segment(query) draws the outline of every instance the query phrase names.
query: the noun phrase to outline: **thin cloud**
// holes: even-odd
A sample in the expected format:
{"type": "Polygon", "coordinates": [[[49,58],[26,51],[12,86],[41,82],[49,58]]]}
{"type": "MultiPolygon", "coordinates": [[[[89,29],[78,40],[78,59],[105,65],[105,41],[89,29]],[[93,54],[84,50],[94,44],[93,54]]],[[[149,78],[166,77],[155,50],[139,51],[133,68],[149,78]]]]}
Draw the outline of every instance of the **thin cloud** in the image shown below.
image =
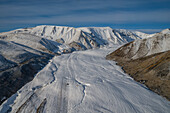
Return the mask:
{"type": "Polygon", "coordinates": [[[20,24],[27,23],[31,23],[35,24],[46,23],[52,24],[53,23],[82,23],[89,23],[87,22],[94,23],[105,23],[103,22],[114,24],[121,23],[126,24],[124,23],[129,23],[148,22],[166,22],[170,23],[170,15],[166,15],[170,12],[170,10],[155,10],[157,11],[141,12],[123,11],[115,11],[107,13],[91,14],[76,13],[72,14],[60,15],[54,15],[40,16],[36,16],[28,17],[30,16],[22,17],[15,17],[7,19],[2,18],[0,21],[4,23],[11,23],[11,24],[16,22],[20,24]]]}
{"type": "Polygon", "coordinates": [[[88,26],[95,22],[96,27],[102,24],[109,24],[107,25],[114,24],[131,24],[135,26],[136,23],[157,23],[170,24],[170,6],[168,5],[169,1],[167,0],[118,0],[70,0],[33,0],[25,1],[21,0],[0,0],[0,25],[4,27],[15,25],[14,26],[33,24],[35,25],[44,24],[52,24],[73,25],[84,24],[88,26]]]}
{"type": "Polygon", "coordinates": [[[146,33],[157,33],[162,31],[164,29],[129,29],[133,31],[138,31],[146,33]]]}

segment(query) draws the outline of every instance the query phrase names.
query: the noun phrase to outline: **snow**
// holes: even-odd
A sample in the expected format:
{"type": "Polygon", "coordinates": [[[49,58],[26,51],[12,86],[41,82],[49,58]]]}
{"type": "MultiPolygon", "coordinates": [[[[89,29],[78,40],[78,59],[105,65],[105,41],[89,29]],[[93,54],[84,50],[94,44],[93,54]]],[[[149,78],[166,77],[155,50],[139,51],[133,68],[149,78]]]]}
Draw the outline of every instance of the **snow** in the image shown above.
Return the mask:
{"type": "Polygon", "coordinates": [[[28,51],[27,51],[21,47],[11,42],[7,42],[7,41],[0,40],[0,46],[1,44],[0,49],[0,51],[1,55],[8,59],[9,60],[13,62],[20,63],[21,63],[27,60],[32,58],[33,57],[37,56],[36,54],[32,53],[31,53],[28,51]]]}
{"type": "Polygon", "coordinates": [[[140,40],[136,40],[130,45],[133,45],[131,49],[130,49],[132,53],[133,51],[134,55],[132,58],[132,59],[136,59],[144,56],[148,56],[154,54],[167,51],[170,50],[170,36],[169,38],[168,33],[165,37],[164,34],[157,34],[152,37],[145,39],[140,40]]]}
{"type": "MultiPolygon", "coordinates": [[[[12,41],[26,45],[30,47],[34,47],[36,49],[41,50],[45,48],[43,46],[50,51],[54,53],[61,54],[66,53],[63,51],[67,50],[70,51],[73,47],[77,50],[89,49],[102,47],[106,45],[115,44],[121,44],[126,43],[132,41],[136,39],[140,39],[144,38],[143,33],[137,33],[126,30],[118,29],[113,29],[109,27],[88,27],[76,28],[70,27],[56,26],[40,25],[42,26],[38,26],[31,28],[19,29],[12,31],[4,33],[0,33],[0,37],[5,37],[5,40],[12,41]],[[81,46],[79,47],[81,48],[76,48],[77,45],[81,46]],[[43,42],[43,44],[38,42],[38,41],[43,42]],[[53,42],[53,43],[50,42],[54,41],[53,42]],[[56,42],[57,40],[58,44],[56,42]],[[49,45],[52,44],[51,46],[49,45]]],[[[149,36],[146,34],[145,34],[145,35],[149,36]]]]}
{"type": "Polygon", "coordinates": [[[141,84],[136,82],[130,77],[124,73],[120,67],[116,65],[115,61],[109,61],[105,60],[105,56],[109,53],[119,47],[115,46],[114,48],[106,47],[98,49],[89,50],[83,51],[76,51],[70,54],[64,54],[60,56],[55,56],[46,67],[37,74],[34,79],[23,87],[15,94],[6,101],[0,106],[0,112],[4,113],[8,110],[12,112],[39,112],[40,109],[44,113],[52,113],[56,112],[67,113],[75,113],[79,112],[80,113],[102,112],[129,113],[169,113],[170,109],[169,101],[147,89],[146,87],[141,84]]]}
{"type": "Polygon", "coordinates": [[[40,53],[38,52],[43,50],[45,52],[44,50],[47,49],[41,44],[40,43],[41,39],[42,41],[42,37],[35,36],[35,35],[23,33],[13,33],[11,34],[9,33],[5,35],[3,39],[5,41],[15,44],[15,45],[21,47],[19,48],[23,48],[30,52],[32,52],[36,54],[38,54],[40,53]]]}
{"type": "Polygon", "coordinates": [[[17,64],[13,62],[6,59],[0,54],[0,71],[2,71],[13,67],[17,65],[17,64]]]}
{"type": "Polygon", "coordinates": [[[162,34],[170,34],[170,29],[163,29],[165,30],[161,31],[162,34]]]}
{"type": "Polygon", "coordinates": [[[138,33],[138,35],[130,31],[123,29],[113,29],[109,27],[92,27],[86,28],[88,27],[83,27],[81,28],[77,28],[83,31],[88,32],[88,33],[93,34],[101,39],[105,40],[106,41],[110,44],[111,43],[120,44],[129,42],[134,40],[135,39],[141,39],[145,37],[143,37],[137,36],[141,34],[142,33],[138,33]]]}
{"type": "MultiPolygon", "coordinates": [[[[140,47],[141,39],[145,38],[149,39],[145,42],[147,47],[152,50],[152,44],[155,40],[150,38],[153,35],[146,34],[139,32],[133,32],[121,29],[113,29],[109,27],[87,27],[79,28],[56,26],[50,26],[44,25],[31,28],[14,30],[7,33],[0,33],[0,70],[3,70],[3,63],[5,68],[9,68],[15,65],[14,61],[20,63],[28,59],[41,54],[41,52],[45,52],[50,51],[61,54],[60,56],[55,56],[42,70],[38,72],[33,80],[22,87],[19,91],[4,102],[0,107],[0,113],[4,113],[8,112],[17,113],[23,112],[32,113],[38,112],[49,113],[61,112],[62,113],[92,113],[98,112],[133,113],[168,113],[170,110],[170,102],[155,93],[154,93],[141,84],[136,82],[126,74],[123,71],[114,61],[107,61],[105,58],[106,55],[112,52],[125,43],[135,40],[133,50],[135,54],[140,47]],[[85,51],[71,51],[72,47],[80,45],[85,51]],[[73,52],[68,54],[63,54],[65,50],[73,52]]],[[[168,38],[162,40],[158,40],[160,43],[156,49],[154,48],[151,54],[158,50],[168,50],[170,44],[165,42],[170,42],[168,38]]]]}
{"type": "Polygon", "coordinates": [[[148,34],[137,31],[132,31],[132,33],[133,33],[142,38],[142,39],[152,37],[157,33],[152,34],[148,34]]]}

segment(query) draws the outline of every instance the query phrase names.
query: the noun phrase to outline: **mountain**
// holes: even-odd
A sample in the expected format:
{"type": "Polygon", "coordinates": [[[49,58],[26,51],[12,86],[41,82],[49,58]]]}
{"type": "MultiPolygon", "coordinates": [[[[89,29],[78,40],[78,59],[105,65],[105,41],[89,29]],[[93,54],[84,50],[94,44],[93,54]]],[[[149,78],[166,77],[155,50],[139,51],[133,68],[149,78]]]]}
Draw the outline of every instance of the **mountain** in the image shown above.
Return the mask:
{"type": "Polygon", "coordinates": [[[3,33],[0,35],[13,34],[30,34],[36,36],[43,37],[44,40],[41,40],[43,45],[46,46],[46,48],[55,53],[59,54],[66,53],[63,51],[70,50],[68,51],[79,50],[84,50],[93,48],[102,47],[107,44],[109,43],[120,44],[126,43],[134,40],[135,39],[141,39],[143,35],[139,35],[145,33],[137,33],[125,30],[114,30],[109,27],[95,27],[87,28],[89,27],[79,28],[67,27],[57,26],[53,26],[41,25],[43,26],[39,26],[32,28],[19,29],[12,31],[8,33],[3,33]],[[51,45],[53,47],[47,47],[47,46],[51,45]]]}
{"type": "Polygon", "coordinates": [[[152,37],[133,41],[124,45],[115,51],[106,56],[106,59],[113,60],[117,61],[119,65],[123,67],[124,71],[132,76],[135,80],[144,84],[153,91],[165,97],[170,101],[170,59],[169,61],[170,55],[170,29],[166,29],[161,32],[156,34],[152,37]]]}
{"type": "Polygon", "coordinates": [[[121,46],[121,45],[135,40],[147,38],[157,35],[158,34],[147,34],[139,32],[120,29],[113,29],[109,27],[86,27],[78,28],[58,26],[51,26],[43,25],[38,27],[18,29],[8,32],[0,33],[0,92],[0,99],[2,104],[0,107],[0,112],[4,113],[7,112],[36,112],[38,113],[47,112],[51,113],[56,112],[63,112],[61,113],[70,112],[116,112],[120,113],[131,112],[168,112],[170,107],[167,100],[152,92],[142,85],[134,81],[122,71],[120,67],[117,66],[115,62],[105,60],[105,55],[121,46]]]}
{"type": "Polygon", "coordinates": [[[82,28],[64,27],[60,26],[52,26],[42,25],[44,26],[39,26],[31,28],[27,28],[19,29],[8,32],[0,33],[0,89],[3,93],[0,93],[0,97],[1,103],[13,94],[25,84],[33,79],[36,73],[40,70],[46,65],[53,56],[72,52],[78,50],[85,50],[95,48],[99,48],[104,46],[113,44],[119,45],[131,41],[135,39],[143,38],[129,31],[125,30],[114,30],[108,27],[94,27],[90,28],[86,27],[82,28]]]}
{"type": "Polygon", "coordinates": [[[147,56],[153,54],[166,51],[169,50],[170,50],[170,34],[168,33],[164,34],[165,29],[164,31],[161,32],[156,34],[152,37],[140,40],[136,40],[126,44],[108,56],[108,58],[113,56],[117,56],[118,57],[123,58],[123,60],[128,60],[135,59],[147,56]]]}

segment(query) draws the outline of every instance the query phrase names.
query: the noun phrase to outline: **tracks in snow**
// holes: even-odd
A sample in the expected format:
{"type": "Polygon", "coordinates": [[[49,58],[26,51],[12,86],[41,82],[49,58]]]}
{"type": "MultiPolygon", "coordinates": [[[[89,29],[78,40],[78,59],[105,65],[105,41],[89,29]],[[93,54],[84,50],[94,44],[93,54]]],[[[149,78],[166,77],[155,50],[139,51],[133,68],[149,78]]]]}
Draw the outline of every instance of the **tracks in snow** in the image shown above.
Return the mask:
{"type": "Polygon", "coordinates": [[[76,82],[76,84],[78,84],[81,88],[82,86],[82,99],[75,105],[70,109],[74,109],[83,102],[85,95],[85,91],[86,85],[82,84],[81,82],[76,79],[76,75],[77,76],[75,72],[74,74],[75,69],[72,67],[76,64],[73,63],[76,61],[71,61],[76,58],[77,58],[78,54],[77,53],[74,53],[70,54],[70,55],[67,61],[67,67],[70,77],[69,75],[69,80],[73,81],[71,82],[76,82]]]}
{"type": "Polygon", "coordinates": [[[29,84],[25,86],[19,95],[19,97],[15,100],[13,105],[11,105],[12,109],[11,113],[12,112],[17,113],[31,112],[38,113],[42,113],[46,112],[51,113],[90,112],[116,112],[118,113],[131,112],[135,113],[136,112],[142,113],[147,112],[153,112],[157,111],[161,112],[164,111],[168,111],[168,106],[165,101],[161,100],[161,98],[148,91],[147,89],[143,88],[138,84],[134,81],[125,75],[121,70],[121,68],[115,65],[114,62],[106,61],[101,53],[99,55],[100,50],[98,51],[94,51],[74,52],[70,54],[55,57],[45,71],[42,70],[42,74],[38,77],[33,80],[33,84],[29,84]],[[37,83],[38,80],[41,83],[37,83]]]}
{"type": "Polygon", "coordinates": [[[61,87],[59,93],[57,95],[57,99],[58,97],[57,102],[57,113],[67,113],[68,109],[68,92],[69,94],[68,89],[68,85],[67,87],[68,83],[67,79],[63,78],[62,77],[61,83],[61,87]]]}

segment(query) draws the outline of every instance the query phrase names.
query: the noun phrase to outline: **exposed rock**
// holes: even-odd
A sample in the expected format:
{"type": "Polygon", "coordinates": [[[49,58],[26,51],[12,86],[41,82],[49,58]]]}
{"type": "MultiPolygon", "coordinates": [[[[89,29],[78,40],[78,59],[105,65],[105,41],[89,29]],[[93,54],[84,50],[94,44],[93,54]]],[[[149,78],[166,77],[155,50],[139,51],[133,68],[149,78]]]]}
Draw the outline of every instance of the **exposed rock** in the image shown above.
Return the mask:
{"type": "Polygon", "coordinates": [[[4,100],[5,102],[4,96],[6,99],[8,98],[17,91],[24,85],[33,79],[35,74],[40,70],[48,63],[49,59],[51,59],[52,56],[40,56],[28,60],[28,61],[22,63],[17,66],[14,67],[0,72],[0,92],[1,90],[0,97],[0,103],[1,105],[4,100]]]}

